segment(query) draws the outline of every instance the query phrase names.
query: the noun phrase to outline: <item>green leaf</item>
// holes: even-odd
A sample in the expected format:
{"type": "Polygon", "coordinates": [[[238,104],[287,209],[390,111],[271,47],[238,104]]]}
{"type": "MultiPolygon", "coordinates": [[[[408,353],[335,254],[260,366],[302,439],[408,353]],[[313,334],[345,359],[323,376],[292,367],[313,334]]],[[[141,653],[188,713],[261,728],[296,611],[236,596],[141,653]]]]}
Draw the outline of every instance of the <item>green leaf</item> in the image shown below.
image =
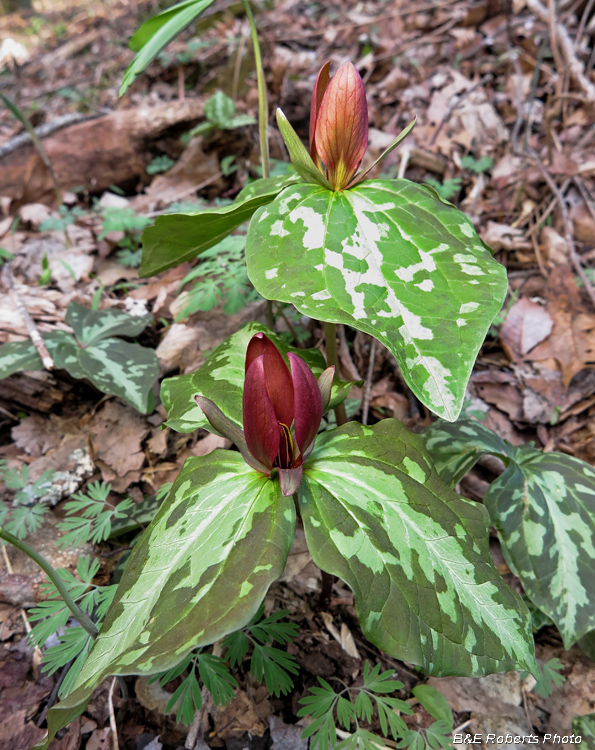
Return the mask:
{"type": "Polygon", "coordinates": [[[560,687],[566,680],[565,676],[558,673],[564,668],[564,664],[557,658],[552,658],[541,666],[541,673],[540,677],[536,682],[534,690],[536,694],[543,698],[548,698],[554,692],[555,688],[560,687]]]}
{"type": "MultiPolygon", "coordinates": [[[[193,373],[163,380],[161,391],[161,399],[168,415],[167,426],[179,432],[186,433],[192,432],[198,428],[214,431],[194,399],[194,394],[200,394],[212,400],[230,420],[240,427],[242,426],[242,401],[245,373],[244,368],[246,349],[251,338],[258,332],[265,332],[284,356],[291,350],[305,360],[317,377],[326,367],[323,355],[316,349],[303,350],[293,347],[265,326],[258,323],[250,323],[222,343],[211,354],[199,370],[193,373]]],[[[342,402],[351,388],[351,383],[335,380],[333,384],[330,409],[342,402]]]]}
{"type": "Polygon", "coordinates": [[[595,470],[584,462],[562,453],[542,453],[525,447],[510,464],[505,472],[492,483],[485,495],[484,503],[501,538],[506,561],[515,574],[520,578],[526,593],[540,610],[546,613],[556,624],[568,649],[579,639],[595,628],[595,577],[593,573],[595,562],[595,470]]]}
{"type": "Polygon", "coordinates": [[[31,341],[5,343],[0,346],[0,379],[6,378],[16,372],[25,371],[38,370],[43,369],[43,364],[40,356],[31,341]]]}
{"type": "Polygon", "coordinates": [[[235,698],[234,691],[238,686],[237,682],[230,673],[224,660],[220,657],[210,654],[200,654],[198,657],[198,664],[200,676],[205,686],[212,696],[215,704],[220,706],[230,702],[235,698]]]}
{"type": "Polygon", "coordinates": [[[332,189],[330,183],[322,173],[318,170],[306,148],[284,114],[281,109],[277,109],[276,117],[278,126],[290,156],[291,161],[298,174],[308,183],[313,183],[328,190],[332,189]]]}
{"type": "Polygon", "coordinates": [[[231,98],[221,91],[217,91],[205,102],[204,113],[209,122],[219,127],[224,128],[230,123],[235,114],[235,104],[231,98]]]}
{"type": "Polygon", "coordinates": [[[581,737],[587,748],[595,747],[595,713],[585,715],[575,716],[572,721],[571,729],[573,734],[581,737]]]}
{"type": "Polygon", "coordinates": [[[435,719],[444,721],[449,727],[451,732],[454,725],[454,722],[452,710],[446,699],[438,689],[428,684],[420,684],[412,689],[412,695],[416,697],[425,710],[435,719]]]}
{"type": "Polygon", "coordinates": [[[186,0],[161,13],[145,22],[131,38],[129,44],[130,48],[137,53],[125,72],[119,93],[121,97],[132,84],[138,75],[143,72],[165,46],[179,34],[212,4],[213,0],[186,0]]]}
{"type": "Polygon", "coordinates": [[[307,542],[315,563],[327,572],[338,576],[354,590],[356,609],[363,632],[371,642],[398,659],[420,665],[428,674],[473,676],[519,668],[535,669],[530,616],[520,597],[507,586],[495,568],[488,551],[488,518],[484,507],[455,495],[438,477],[420,439],[395,420],[387,419],[370,428],[351,422],[335,431],[319,434],[312,455],[305,464],[304,477],[298,493],[307,542]]]}
{"type": "Polygon", "coordinates": [[[422,434],[426,449],[430,454],[435,467],[443,481],[453,487],[470,471],[482,455],[489,454],[508,460],[511,445],[505,441],[478,421],[469,419],[460,419],[453,424],[440,420],[434,423],[424,430],[422,434]]]}
{"type": "Polygon", "coordinates": [[[251,674],[260,682],[264,677],[268,692],[278,697],[282,694],[288,694],[293,688],[293,681],[288,673],[295,674],[299,673],[299,667],[293,656],[282,650],[269,646],[265,646],[255,643],[251,661],[251,674]]]}
{"type": "Polygon", "coordinates": [[[316,319],[347,324],[374,336],[394,354],[407,382],[419,399],[439,415],[452,422],[460,411],[471,370],[490,323],[501,308],[507,288],[505,268],[495,261],[477,235],[470,220],[450,204],[442,202],[431,189],[403,179],[366,181],[349,190],[334,193],[314,185],[297,185],[284,189],[269,206],[261,208],[252,219],[247,236],[246,255],[248,275],[257,291],[264,297],[291,303],[301,312],[316,319]]]}
{"type": "Polygon", "coordinates": [[[107,675],[155,673],[176,666],[187,653],[198,646],[210,644],[246,624],[255,614],[271,583],[281,575],[294,534],[295,511],[292,499],[282,497],[278,483],[249,468],[237,452],[217,451],[207,456],[188,459],[154,520],[134,547],[99,635],[70,696],[49,712],[50,737],[81,713],[93,690],[107,675]]]}
{"type": "Polygon", "coordinates": [[[120,336],[137,337],[153,320],[153,315],[149,314],[138,316],[134,316],[124,311],[111,309],[103,310],[93,310],[72,301],[68,307],[65,318],[66,323],[72,327],[79,343],[86,347],[97,344],[102,340],[112,336],[120,336]]]}
{"type": "Polygon", "coordinates": [[[294,175],[277,177],[259,180],[242,191],[231,205],[220,208],[209,209],[193,214],[176,213],[158,216],[153,226],[147,228],[143,234],[143,255],[139,273],[140,277],[149,277],[194,258],[220,241],[252,216],[256,209],[269,203],[283,188],[299,179],[294,175]]]}
{"type": "Polygon", "coordinates": [[[121,398],[142,413],[151,412],[151,389],[159,375],[159,367],[157,357],[154,350],[117,339],[104,339],[94,346],[78,350],[79,362],[88,379],[101,391],[121,398]]]}

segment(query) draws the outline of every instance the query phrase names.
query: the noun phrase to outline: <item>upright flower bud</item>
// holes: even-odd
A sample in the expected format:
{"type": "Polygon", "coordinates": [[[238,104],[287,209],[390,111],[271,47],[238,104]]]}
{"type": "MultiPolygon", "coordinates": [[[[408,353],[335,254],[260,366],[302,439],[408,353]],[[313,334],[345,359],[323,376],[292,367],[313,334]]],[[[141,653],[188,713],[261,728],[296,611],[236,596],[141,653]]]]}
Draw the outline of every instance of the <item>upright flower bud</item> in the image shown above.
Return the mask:
{"type": "Polygon", "coordinates": [[[368,138],[368,115],[366,97],[363,82],[355,66],[350,62],[344,62],[329,82],[328,71],[328,63],[320,70],[313,93],[310,133],[310,149],[312,158],[316,162],[318,156],[326,168],[326,175],[334,190],[341,190],[348,186],[355,175],[367,148],[368,138]]]}

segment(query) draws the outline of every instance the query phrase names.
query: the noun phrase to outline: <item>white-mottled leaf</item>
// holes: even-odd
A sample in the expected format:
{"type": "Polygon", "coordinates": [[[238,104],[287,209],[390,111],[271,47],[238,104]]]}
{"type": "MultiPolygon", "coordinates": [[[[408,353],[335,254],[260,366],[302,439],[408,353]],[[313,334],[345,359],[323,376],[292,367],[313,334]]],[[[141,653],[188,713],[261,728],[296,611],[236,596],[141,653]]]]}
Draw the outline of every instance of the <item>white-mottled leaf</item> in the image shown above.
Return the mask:
{"type": "Polygon", "coordinates": [[[110,336],[120,336],[137,337],[153,320],[153,315],[149,314],[138,316],[133,316],[122,310],[109,309],[105,310],[93,310],[72,301],[68,307],[65,320],[72,327],[77,339],[82,345],[87,346],[94,344],[110,336]]]}
{"type": "Polygon", "coordinates": [[[92,692],[109,674],[153,674],[174,667],[195,647],[209,644],[246,625],[256,613],[271,583],[282,574],[294,533],[295,510],[292,498],[283,498],[278,483],[248,467],[238,453],[218,450],[205,457],[188,459],[155,518],[134,547],[97,639],[70,695],[49,712],[50,736],[82,712],[92,692]]]}
{"type": "Polygon", "coordinates": [[[529,449],[518,453],[505,472],[492,483],[483,499],[501,539],[506,562],[519,577],[527,594],[535,604],[554,621],[562,636],[567,649],[590,631],[595,630],[595,469],[582,461],[562,453],[543,453],[529,449]]]}
{"type": "Polygon", "coordinates": [[[299,498],[307,541],[316,565],[344,579],[355,593],[355,605],[364,635],[373,643],[396,658],[419,665],[432,675],[478,675],[518,668],[534,669],[533,644],[530,616],[520,597],[505,583],[492,562],[488,548],[488,515],[481,505],[459,497],[438,477],[420,439],[396,420],[388,419],[370,428],[351,422],[335,431],[319,434],[312,454],[305,467],[299,498]]]}
{"type": "Polygon", "coordinates": [[[258,292],[267,298],[292,303],[301,313],[326,321],[349,324],[376,337],[393,352],[410,387],[422,402],[445,419],[455,420],[462,406],[466,385],[477,354],[493,318],[500,309],[507,289],[505,268],[496,262],[478,237],[469,218],[448,203],[442,202],[433,189],[405,180],[371,180],[337,193],[312,184],[300,184],[286,188],[269,205],[259,209],[251,221],[246,244],[247,273],[258,292]]]}

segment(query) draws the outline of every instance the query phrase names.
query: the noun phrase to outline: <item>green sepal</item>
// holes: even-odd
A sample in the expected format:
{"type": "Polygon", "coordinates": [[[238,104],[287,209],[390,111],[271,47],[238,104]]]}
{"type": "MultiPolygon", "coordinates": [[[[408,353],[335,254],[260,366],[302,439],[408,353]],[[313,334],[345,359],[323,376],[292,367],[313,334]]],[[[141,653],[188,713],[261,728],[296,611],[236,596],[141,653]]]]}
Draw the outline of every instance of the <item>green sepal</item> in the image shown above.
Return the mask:
{"type": "Polygon", "coordinates": [[[483,506],[460,497],[439,479],[419,436],[413,434],[397,421],[390,418],[368,428],[354,422],[318,436],[311,456],[305,464],[304,476],[298,495],[307,542],[315,563],[328,573],[341,577],[354,591],[356,610],[362,630],[370,641],[393,657],[419,665],[427,674],[474,676],[520,668],[535,671],[534,648],[530,614],[519,596],[502,580],[489,554],[489,517],[483,506]]]}
{"type": "MultiPolygon", "coordinates": [[[[316,349],[299,349],[290,345],[266,326],[258,323],[249,323],[218,346],[198,371],[181,376],[166,379],[162,382],[161,398],[168,415],[165,425],[179,432],[188,433],[200,428],[216,433],[193,398],[198,393],[214,402],[237,427],[242,427],[242,402],[245,372],[245,356],[249,341],[257,332],[263,332],[276,346],[283,355],[292,352],[298,355],[309,365],[317,378],[327,367],[323,355],[316,349]]],[[[344,400],[355,383],[334,379],[329,408],[333,408],[344,400]]]]}
{"type": "Polygon", "coordinates": [[[297,134],[280,108],[278,108],[276,114],[277,123],[282,136],[289,153],[291,161],[298,174],[308,183],[313,183],[326,189],[332,191],[332,187],[330,183],[322,173],[317,168],[310,155],[297,134]]]}
{"type": "Polygon", "coordinates": [[[256,210],[272,201],[281,190],[300,179],[296,174],[260,179],[242,190],[231,205],[223,207],[204,210],[193,214],[183,213],[175,213],[158,216],[154,224],[144,231],[142,241],[143,246],[142,259],[139,271],[140,277],[149,277],[193,259],[209,248],[214,246],[251,217],[256,210]]]}
{"type": "Polygon", "coordinates": [[[506,271],[483,246],[469,218],[428,189],[405,179],[365,181],[348,190],[333,192],[312,184],[300,184],[284,189],[270,205],[260,208],[251,221],[246,244],[247,272],[255,288],[263,297],[291,303],[303,314],[328,322],[348,324],[375,337],[392,352],[414,394],[437,414],[452,422],[459,414],[474,361],[492,321],[500,309],[507,290],[506,271]]]}
{"type": "Polygon", "coordinates": [[[56,732],[82,713],[94,689],[109,675],[154,674],[172,668],[196,647],[208,645],[245,626],[255,615],[271,583],[282,574],[294,534],[295,510],[292,498],[282,498],[278,482],[249,468],[237,452],[217,450],[207,456],[188,459],[154,519],[133,549],[96,641],[70,695],[50,711],[48,717],[49,737],[37,747],[45,748],[56,732]]]}

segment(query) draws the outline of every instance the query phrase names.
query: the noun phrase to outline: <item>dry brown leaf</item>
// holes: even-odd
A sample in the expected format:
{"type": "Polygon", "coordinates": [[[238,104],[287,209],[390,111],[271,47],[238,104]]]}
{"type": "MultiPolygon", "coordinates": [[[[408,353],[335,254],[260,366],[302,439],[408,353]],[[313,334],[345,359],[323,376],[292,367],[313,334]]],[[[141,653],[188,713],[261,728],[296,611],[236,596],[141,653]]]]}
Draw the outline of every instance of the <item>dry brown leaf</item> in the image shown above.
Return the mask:
{"type": "Polygon", "coordinates": [[[573,377],[586,367],[595,366],[595,315],[586,312],[573,273],[567,264],[553,269],[545,289],[547,301],[547,310],[554,322],[553,330],[547,339],[536,347],[526,358],[535,361],[554,358],[561,367],[564,387],[567,389],[573,377]]]}
{"type": "Polygon", "coordinates": [[[504,323],[500,331],[500,340],[508,356],[512,360],[520,359],[549,335],[553,327],[553,321],[543,306],[524,297],[515,302],[508,312],[504,323]]]}

